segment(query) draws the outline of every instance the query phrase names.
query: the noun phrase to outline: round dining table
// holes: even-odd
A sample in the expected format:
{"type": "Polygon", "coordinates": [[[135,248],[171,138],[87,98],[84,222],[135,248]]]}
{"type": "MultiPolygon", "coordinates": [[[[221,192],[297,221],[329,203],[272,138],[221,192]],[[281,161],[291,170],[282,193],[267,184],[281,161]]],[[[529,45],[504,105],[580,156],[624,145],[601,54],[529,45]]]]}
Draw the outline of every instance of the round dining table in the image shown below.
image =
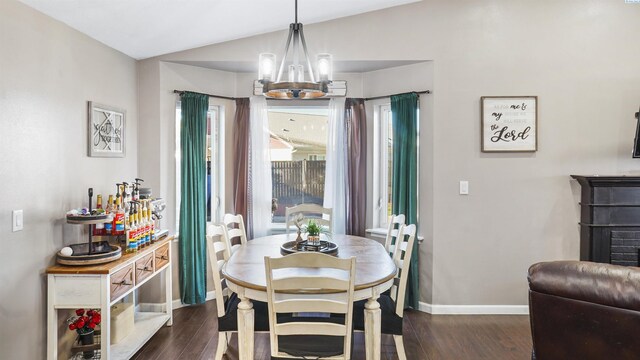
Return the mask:
{"type": "MultiPolygon", "coordinates": [[[[267,302],[266,279],[264,257],[281,257],[281,245],[296,238],[297,234],[281,234],[253,239],[238,248],[231,256],[223,268],[222,272],[227,281],[227,286],[238,295],[240,301],[237,312],[238,324],[238,343],[240,360],[252,360],[254,356],[254,312],[251,300],[267,302]]],[[[393,261],[382,245],[376,241],[362,237],[347,235],[333,235],[330,240],[338,245],[338,258],[345,258],[356,257],[356,271],[354,295],[354,301],[367,300],[365,307],[365,337],[366,359],[373,360],[379,360],[381,352],[381,313],[380,306],[377,300],[380,294],[391,287],[397,270],[393,261]]]]}

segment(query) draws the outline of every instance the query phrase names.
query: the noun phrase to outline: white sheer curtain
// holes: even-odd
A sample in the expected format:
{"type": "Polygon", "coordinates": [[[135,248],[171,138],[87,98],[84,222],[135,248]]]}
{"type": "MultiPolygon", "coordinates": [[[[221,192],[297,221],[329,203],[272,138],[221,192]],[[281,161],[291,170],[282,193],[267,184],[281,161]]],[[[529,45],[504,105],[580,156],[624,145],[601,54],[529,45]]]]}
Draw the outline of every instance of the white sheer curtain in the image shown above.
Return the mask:
{"type": "Polygon", "coordinates": [[[326,156],[325,179],[324,204],[324,208],[332,208],[332,232],[335,234],[345,234],[346,226],[346,185],[347,181],[346,172],[346,139],[345,110],[345,98],[339,98],[337,99],[331,99],[329,103],[328,132],[326,156]]]}
{"type": "Polygon", "coordinates": [[[252,228],[253,238],[264,236],[268,235],[269,228],[271,221],[271,202],[272,192],[271,169],[270,153],[269,149],[270,139],[268,123],[268,111],[266,99],[261,96],[255,96],[250,98],[250,143],[249,166],[249,197],[250,205],[248,210],[250,218],[248,222],[252,228]]]}

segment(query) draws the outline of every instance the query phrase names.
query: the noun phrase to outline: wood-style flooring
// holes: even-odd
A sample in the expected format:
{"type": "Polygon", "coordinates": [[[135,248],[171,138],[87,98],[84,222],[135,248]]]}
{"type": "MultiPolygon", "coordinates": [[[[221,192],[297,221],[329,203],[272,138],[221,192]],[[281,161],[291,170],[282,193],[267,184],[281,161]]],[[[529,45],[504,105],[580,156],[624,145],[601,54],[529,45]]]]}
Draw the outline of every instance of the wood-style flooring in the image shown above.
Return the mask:
{"type": "MultiPolygon", "coordinates": [[[[404,344],[408,360],[421,360],[450,359],[454,360],[503,359],[530,359],[531,349],[531,340],[528,316],[508,316],[504,315],[478,316],[454,315],[431,315],[417,311],[405,311],[404,326],[404,344]]],[[[173,327],[162,327],[132,359],[138,360],[165,359],[214,359],[218,338],[215,301],[209,301],[203,305],[185,307],[175,310],[173,327]]],[[[270,360],[270,351],[268,334],[256,333],[255,360],[270,360]]],[[[395,360],[397,356],[393,340],[390,336],[382,335],[382,360],[395,360]]],[[[364,337],[362,333],[355,333],[353,360],[364,360],[364,337]]],[[[236,360],[238,356],[236,334],[233,335],[226,359],[236,360]]]]}

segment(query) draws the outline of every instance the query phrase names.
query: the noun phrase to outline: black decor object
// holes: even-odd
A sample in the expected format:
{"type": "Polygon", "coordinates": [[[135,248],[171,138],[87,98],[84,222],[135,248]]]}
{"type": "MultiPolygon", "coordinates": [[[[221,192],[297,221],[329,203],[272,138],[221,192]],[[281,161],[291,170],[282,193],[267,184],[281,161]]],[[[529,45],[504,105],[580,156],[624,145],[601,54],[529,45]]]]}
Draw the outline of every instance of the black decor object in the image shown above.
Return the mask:
{"type": "Polygon", "coordinates": [[[636,130],[634,142],[633,157],[634,158],[640,158],[640,110],[634,114],[637,121],[637,125],[636,130]]]}
{"type": "Polygon", "coordinates": [[[640,176],[590,176],[570,175],[581,184],[580,249],[580,260],[629,266],[640,266],[640,176]]]}

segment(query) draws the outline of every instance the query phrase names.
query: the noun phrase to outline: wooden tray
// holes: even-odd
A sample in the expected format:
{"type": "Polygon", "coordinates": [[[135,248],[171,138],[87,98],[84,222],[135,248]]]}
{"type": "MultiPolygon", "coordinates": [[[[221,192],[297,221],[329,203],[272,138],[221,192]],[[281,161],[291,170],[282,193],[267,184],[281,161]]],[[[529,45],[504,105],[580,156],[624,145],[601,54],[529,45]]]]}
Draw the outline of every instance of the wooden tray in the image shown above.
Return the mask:
{"type": "Polygon", "coordinates": [[[82,224],[86,225],[91,224],[107,223],[113,221],[113,214],[101,214],[99,215],[81,215],[73,216],[69,215],[66,217],[67,223],[74,224],[82,224]]]}
{"type": "Polygon", "coordinates": [[[106,241],[92,244],[96,252],[88,255],[88,243],[77,244],[69,246],[74,250],[74,254],[68,256],[62,255],[59,251],[57,254],[57,263],[64,265],[80,266],[85,265],[92,265],[106,263],[119,259],[122,255],[122,251],[119,246],[111,245],[106,241]]]}
{"type": "Polygon", "coordinates": [[[294,241],[288,241],[281,245],[281,254],[286,255],[299,252],[319,252],[324,254],[333,255],[337,255],[338,251],[338,245],[334,243],[329,241],[321,240],[319,246],[315,245],[309,245],[306,240],[298,242],[294,241]]]}

